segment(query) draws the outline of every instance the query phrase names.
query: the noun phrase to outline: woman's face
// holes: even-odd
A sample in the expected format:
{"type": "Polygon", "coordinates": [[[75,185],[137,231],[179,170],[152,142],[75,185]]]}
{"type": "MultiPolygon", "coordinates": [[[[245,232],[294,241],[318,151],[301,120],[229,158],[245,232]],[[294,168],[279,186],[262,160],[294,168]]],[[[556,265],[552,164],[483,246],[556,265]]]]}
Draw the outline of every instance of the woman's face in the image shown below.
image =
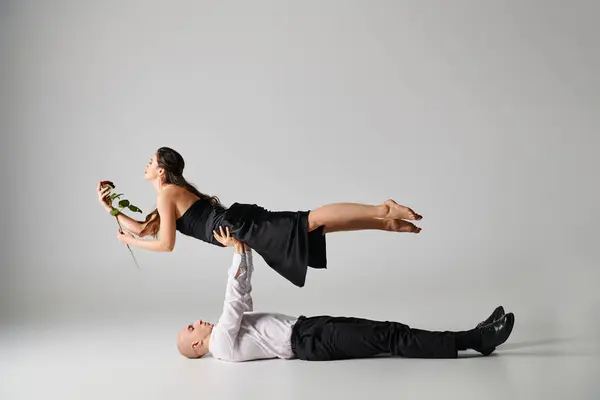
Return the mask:
{"type": "Polygon", "coordinates": [[[155,153],[150,159],[147,165],[146,165],[144,178],[147,180],[153,180],[158,179],[161,168],[159,168],[157,161],[157,156],[155,153]]]}

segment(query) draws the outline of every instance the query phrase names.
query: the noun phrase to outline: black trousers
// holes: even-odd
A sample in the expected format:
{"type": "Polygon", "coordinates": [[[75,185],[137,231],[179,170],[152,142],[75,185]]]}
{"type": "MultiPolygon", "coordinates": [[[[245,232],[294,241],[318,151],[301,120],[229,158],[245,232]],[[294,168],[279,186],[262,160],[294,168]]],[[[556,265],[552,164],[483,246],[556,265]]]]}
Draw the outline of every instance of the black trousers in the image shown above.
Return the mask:
{"type": "Polygon", "coordinates": [[[316,361],[338,360],[373,357],[379,355],[388,355],[415,358],[456,358],[458,354],[455,341],[456,334],[450,331],[438,332],[415,329],[401,323],[386,321],[375,321],[361,318],[322,316],[310,317],[300,316],[292,331],[291,344],[296,357],[303,360],[316,361]]]}

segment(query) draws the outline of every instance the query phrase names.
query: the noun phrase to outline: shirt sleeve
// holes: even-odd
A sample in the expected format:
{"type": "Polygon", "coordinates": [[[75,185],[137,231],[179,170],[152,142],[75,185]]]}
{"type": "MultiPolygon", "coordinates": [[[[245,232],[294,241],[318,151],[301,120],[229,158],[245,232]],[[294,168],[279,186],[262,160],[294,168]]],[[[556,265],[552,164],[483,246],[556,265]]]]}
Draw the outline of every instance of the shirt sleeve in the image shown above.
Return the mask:
{"type": "Polygon", "coordinates": [[[254,269],[253,260],[253,254],[251,250],[245,252],[247,268],[245,276],[245,281],[246,291],[243,299],[248,311],[253,311],[253,300],[251,295],[252,289],[252,284],[251,280],[254,269]]]}
{"type": "Polygon", "coordinates": [[[228,271],[228,276],[222,313],[215,328],[218,329],[219,334],[227,337],[230,345],[232,346],[238,334],[244,312],[251,311],[252,301],[250,296],[251,288],[248,277],[250,276],[247,260],[247,254],[234,253],[232,265],[228,271]],[[235,278],[239,269],[239,275],[235,278]]]}

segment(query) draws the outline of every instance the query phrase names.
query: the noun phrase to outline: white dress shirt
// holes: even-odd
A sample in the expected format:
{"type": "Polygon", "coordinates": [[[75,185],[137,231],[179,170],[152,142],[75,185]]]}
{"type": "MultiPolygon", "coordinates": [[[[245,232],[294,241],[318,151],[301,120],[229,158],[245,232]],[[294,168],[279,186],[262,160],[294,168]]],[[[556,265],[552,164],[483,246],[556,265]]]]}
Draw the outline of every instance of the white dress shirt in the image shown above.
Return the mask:
{"type": "Polygon", "coordinates": [[[212,331],[209,344],[209,350],[213,357],[227,361],[245,361],[259,359],[275,358],[290,359],[294,357],[291,347],[291,337],[292,329],[298,318],[278,313],[270,313],[254,312],[253,307],[251,277],[254,269],[252,255],[252,251],[248,251],[243,254],[234,253],[232,265],[229,269],[223,309],[221,316],[212,331]],[[236,277],[239,268],[240,274],[236,277]]]}

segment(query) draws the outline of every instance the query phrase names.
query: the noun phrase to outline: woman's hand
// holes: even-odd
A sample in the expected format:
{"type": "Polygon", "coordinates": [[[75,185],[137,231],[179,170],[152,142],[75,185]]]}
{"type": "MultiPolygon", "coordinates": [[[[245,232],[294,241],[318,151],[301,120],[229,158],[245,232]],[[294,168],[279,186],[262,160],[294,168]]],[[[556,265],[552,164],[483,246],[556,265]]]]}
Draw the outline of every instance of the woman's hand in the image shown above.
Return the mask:
{"type": "Polygon", "coordinates": [[[131,233],[118,229],[117,238],[121,243],[126,244],[131,244],[134,238],[135,239],[133,235],[131,233]]]}
{"type": "Polygon", "coordinates": [[[103,182],[99,182],[97,188],[98,202],[109,212],[112,208],[112,204],[109,198],[109,194],[112,188],[110,185],[105,185],[103,188],[102,183],[103,182]]]}
{"type": "Polygon", "coordinates": [[[236,252],[240,253],[244,253],[244,244],[238,240],[232,237],[231,236],[229,227],[226,227],[225,233],[222,227],[219,227],[219,233],[213,229],[213,234],[216,240],[220,243],[226,247],[231,247],[231,246],[235,247],[236,252]]]}

